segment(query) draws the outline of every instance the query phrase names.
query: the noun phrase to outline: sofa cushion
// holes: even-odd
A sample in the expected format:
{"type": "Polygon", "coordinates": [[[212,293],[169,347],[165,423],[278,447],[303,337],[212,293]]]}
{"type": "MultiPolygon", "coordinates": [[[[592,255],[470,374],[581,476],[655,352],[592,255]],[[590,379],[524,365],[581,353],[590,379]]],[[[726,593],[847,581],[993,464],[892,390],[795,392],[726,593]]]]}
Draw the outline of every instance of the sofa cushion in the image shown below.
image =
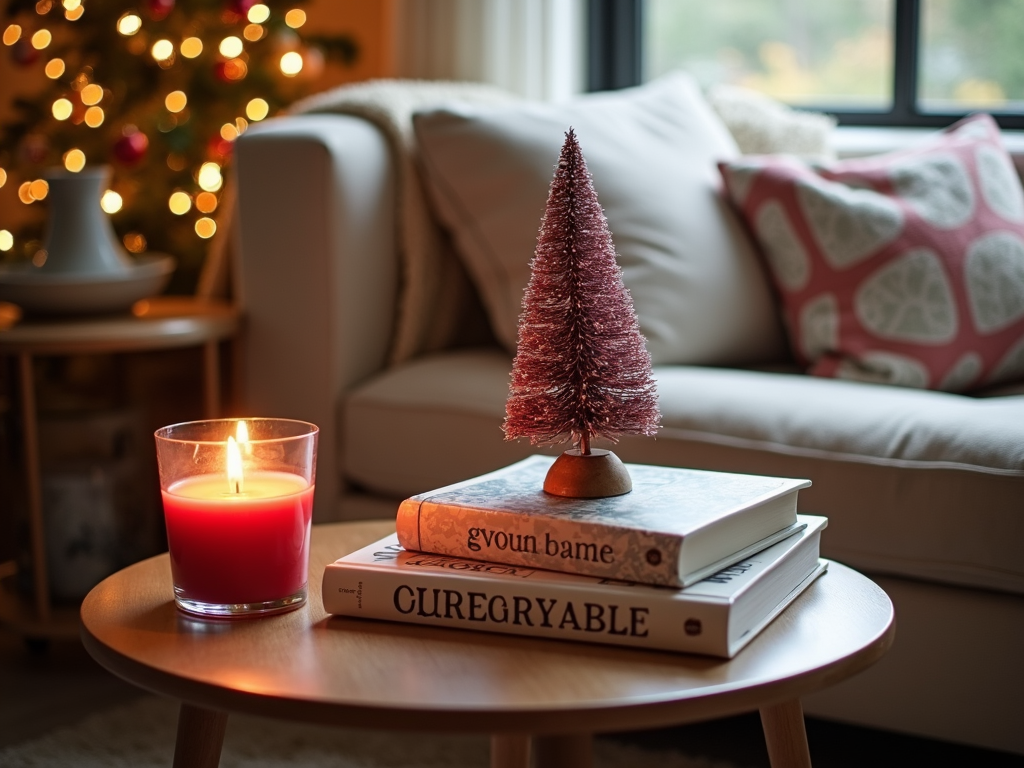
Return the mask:
{"type": "MultiPolygon", "coordinates": [[[[979,398],[804,376],[731,369],[667,366],[655,367],[664,426],[657,438],[625,437],[615,449],[624,461],[810,478],[814,485],[800,494],[800,510],[831,518],[822,546],[825,555],[865,570],[1024,594],[1024,564],[1019,556],[1024,526],[1024,396],[979,398]]],[[[429,357],[386,372],[354,391],[344,403],[342,429],[346,479],[369,489],[398,499],[503,466],[536,451],[526,442],[506,443],[501,430],[512,358],[498,350],[473,350],[429,357]]]]}
{"type": "Polygon", "coordinates": [[[742,154],[791,154],[817,160],[831,160],[836,156],[830,142],[837,119],[824,113],[794,109],[758,91],[722,82],[709,88],[706,96],[710,105],[729,130],[742,154]]]}
{"type": "Polygon", "coordinates": [[[912,149],[812,168],[788,157],[753,157],[721,164],[730,196],[741,211],[760,244],[785,305],[786,320],[793,349],[814,374],[957,392],[1024,377],[1024,193],[992,117],[976,114],[912,149]]]}
{"type": "Polygon", "coordinates": [[[510,351],[515,351],[518,318],[550,184],[566,130],[573,126],[583,149],[650,352],[655,363],[731,364],[783,358],[784,344],[770,287],[737,217],[722,197],[715,161],[739,156],[734,141],[688,77],[679,74],[637,88],[585,96],[559,104],[531,102],[497,106],[458,105],[418,114],[414,121],[426,184],[440,220],[452,231],[457,250],[481,293],[497,338],[510,351]]]}

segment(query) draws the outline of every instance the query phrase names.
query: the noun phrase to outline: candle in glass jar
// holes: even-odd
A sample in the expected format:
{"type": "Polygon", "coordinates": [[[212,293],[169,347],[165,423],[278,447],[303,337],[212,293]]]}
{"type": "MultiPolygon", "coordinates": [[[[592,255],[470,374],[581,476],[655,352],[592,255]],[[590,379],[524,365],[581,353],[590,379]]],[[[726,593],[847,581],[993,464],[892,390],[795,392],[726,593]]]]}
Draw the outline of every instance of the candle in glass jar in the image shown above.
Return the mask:
{"type": "Polygon", "coordinates": [[[190,436],[224,428],[223,422],[184,424],[158,431],[158,456],[161,460],[161,489],[176,602],[186,611],[208,615],[249,615],[295,605],[305,599],[314,489],[311,466],[315,460],[315,428],[300,423],[295,427],[272,425],[272,420],[257,420],[258,426],[266,432],[268,425],[287,431],[287,435],[250,442],[245,421],[236,422],[236,435],[219,444],[190,436]]]}
{"type": "Polygon", "coordinates": [[[244,476],[244,489],[237,492],[229,489],[223,475],[202,475],[183,479],[162,492],[174,583],[195,599],[213,603],[254,603],[267,601],[299,591],[306,583],[306,566],[314,489],[300,476],[281,472],[255,471],[244,476]]]}

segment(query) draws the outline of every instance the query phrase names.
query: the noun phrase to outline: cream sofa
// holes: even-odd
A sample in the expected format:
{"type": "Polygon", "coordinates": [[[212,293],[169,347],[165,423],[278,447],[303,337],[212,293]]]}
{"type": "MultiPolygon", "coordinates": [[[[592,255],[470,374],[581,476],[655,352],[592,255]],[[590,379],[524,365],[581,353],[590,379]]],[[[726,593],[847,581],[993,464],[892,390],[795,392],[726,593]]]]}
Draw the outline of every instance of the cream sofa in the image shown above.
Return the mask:
{"type": "MultiPolygon", "coordinates": [[[[1024,683],[1024,564],[1024,394],[971,397],[803,376],[783,362],[758,368],[655,366],[664,425],[658,440],[625,438],[616,450],[627,461],[811,478],[814,486],[801,494],[801,509],[830,517],[823,554],[870,574],[890,594],[897,611],[897,638],[893,650],[871,671],[804,701],[808,714],[1024,754],[1019,693],[1024,683]]],[[[511,463],[534,450],[527,444],[505,443],[500,429],[512,357],[497,344],[447,349],[389,366],[400,285],[395,206],[397,162],[382,131],[362,118],[317,113],[272,120],[244,134],[236,148],[240,214],[239,290],[246,318],[244,382],[248,412],[306,419],[321,426],[315,518],[319,521],[392,516],[400,498],[511,463]]]]}

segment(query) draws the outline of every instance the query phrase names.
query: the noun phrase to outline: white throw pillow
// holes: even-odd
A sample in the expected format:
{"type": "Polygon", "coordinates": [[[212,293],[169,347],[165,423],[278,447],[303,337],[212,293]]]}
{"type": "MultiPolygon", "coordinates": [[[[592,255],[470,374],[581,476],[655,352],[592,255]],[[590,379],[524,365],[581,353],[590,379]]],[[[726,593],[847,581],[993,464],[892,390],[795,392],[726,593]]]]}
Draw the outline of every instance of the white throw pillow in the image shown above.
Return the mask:
{"type": "Polygon", "coordinates": [[[796,154],[810,160],[828,161],[835,158],[835,152],[831,145],[831,139],[837,119],[824,113],[793,109],[771,97],[743,87],[722,84],[712,87],[707,94],[708,102],[730,132],[742,154],[796,154]]]}
{"type": "Polygon", "coordinates": [[[496,106],[462,105],[416,114],[414,121],[425,182],[440,221],[452,232],[457,249],[482,296],[498,340],[514,352],[521,303],[554,168],[568,127],[575,128],[607,218],[621,266],[654,364],[738,364],[782,358],[785,346],[771,291],[745,232],[721,193],[716,162],[740,156],[735,143],[688,76],[674,74],[637,88],[589,95],[558,104],[532,102],[496,106]]]}

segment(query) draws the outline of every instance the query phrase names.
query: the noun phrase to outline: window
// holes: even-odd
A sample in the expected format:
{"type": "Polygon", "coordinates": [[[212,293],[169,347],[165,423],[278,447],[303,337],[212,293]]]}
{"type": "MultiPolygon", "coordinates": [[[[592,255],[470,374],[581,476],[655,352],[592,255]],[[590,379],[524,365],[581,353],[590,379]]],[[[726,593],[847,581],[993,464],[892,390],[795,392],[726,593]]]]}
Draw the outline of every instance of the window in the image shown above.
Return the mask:
{"type": "Polygon", "coordinates": [[[943,126],[972,111],[990,111],[1004,127],[1024,128],[1024,58],[1018,51],[1024,35],[1024,0],[589,0],[590,89],[597,90],[633,85],[678,67],[687,70],[704,86],[727,82],[758,89],[792,105],[824,110],[836,115],[841,124],[943,126]]]}

